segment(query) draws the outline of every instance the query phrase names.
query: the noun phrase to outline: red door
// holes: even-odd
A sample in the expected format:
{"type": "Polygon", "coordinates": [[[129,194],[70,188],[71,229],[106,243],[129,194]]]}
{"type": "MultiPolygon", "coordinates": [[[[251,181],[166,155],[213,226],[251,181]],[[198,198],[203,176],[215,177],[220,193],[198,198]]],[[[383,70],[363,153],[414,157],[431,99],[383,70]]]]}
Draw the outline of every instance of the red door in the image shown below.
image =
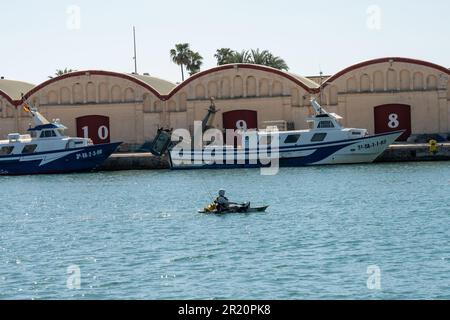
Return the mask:
{"type": "Polygon", "coordinates": [[[223,125],[224,129],[230,129],[234,130],[239,129],[257,129],[257,112],[249,110],[237,110],[233,111],[227,112],[223,114],[223,125]]]}
{"type": "Polygon", "coordinates": [[[96,144],[102,144],[110,142],[110,126],[109,117],[102,116],[96,115],[87,116],[76,118],[77,130],[77,137],[91,138],[95,145],[96,144]]]}
{"type": "MultiPolygon", "coordinates": [[[[257,112],[249,110],[237,110],[235,111],[225,112],[223,115],[223,128],[233,130],[242,130],[257,129],[257,112]]],[[[234,145],[236,146],[240,145],[241,141],[240,134],[234,137],[234,145]]],[[[231,143],[230,142],[228,136],[226,132],[224,138],[227,144],[231,143]]]]}
{"type": "Polygon", "coordinates": [[[377,134],[396,131],[402,130],[406,130],[405,133],[398,138],[397,141],[406,141],[410,137],[411,133],[411,108],[409,105],[397,104],[390,104],[378,106],[374,108],[375,132],[377,134]]]}

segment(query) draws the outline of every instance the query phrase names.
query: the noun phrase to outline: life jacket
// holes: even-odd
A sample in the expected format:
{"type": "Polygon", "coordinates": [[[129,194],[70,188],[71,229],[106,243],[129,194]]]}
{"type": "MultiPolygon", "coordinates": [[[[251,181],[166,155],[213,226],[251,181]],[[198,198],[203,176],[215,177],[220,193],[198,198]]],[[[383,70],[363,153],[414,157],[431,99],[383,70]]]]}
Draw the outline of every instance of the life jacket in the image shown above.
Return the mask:
{"type": "Polygon", "coordinates": [[[224,209],[227,209],[227,207],[220,203],[219,200],[221,198],[226,199],[224,200],[228,201],[228,198],[219,196],[214,200],[215,205],[216,204],[218,212],[219,211],[220,211],[224,209]]]}

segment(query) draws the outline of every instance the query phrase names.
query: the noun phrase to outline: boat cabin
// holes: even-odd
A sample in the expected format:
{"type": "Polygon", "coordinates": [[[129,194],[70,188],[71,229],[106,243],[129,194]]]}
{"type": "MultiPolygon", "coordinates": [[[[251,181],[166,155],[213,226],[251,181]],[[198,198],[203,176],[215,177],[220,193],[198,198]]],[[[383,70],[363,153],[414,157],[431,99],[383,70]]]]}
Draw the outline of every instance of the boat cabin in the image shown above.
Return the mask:
{"type": "Polygon", "coordinates": [[[12,133],[8,135],[7,140],[0,141],[0,156],[19,155],[28,155],[36,153],[53,151],[58,150],[66,150],[88,146],[93,144],[91,139],[79,138],[74,138],[66,136],[65,131],[67,128],[56,120],[51,123],[49,122],[35,110],[31,110],[32,115],[36,125],[28,129],[28,134],[22,135],[18,133],[12,133]]]}

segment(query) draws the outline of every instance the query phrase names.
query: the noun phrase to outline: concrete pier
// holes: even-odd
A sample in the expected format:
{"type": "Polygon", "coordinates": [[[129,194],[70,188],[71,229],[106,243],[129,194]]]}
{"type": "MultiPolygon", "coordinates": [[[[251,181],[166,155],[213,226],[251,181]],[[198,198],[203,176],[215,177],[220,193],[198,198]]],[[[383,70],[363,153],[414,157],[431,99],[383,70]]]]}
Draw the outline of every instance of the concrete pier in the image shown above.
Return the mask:
{"type": "Polygon", "coordinates": [[[168,158],[166,157],[157,157],[149,153],[121,153],[111,155],[102,165],[99,169],[101,171],[109,171],[132,170],[149,170],[168,169],[170,168],[168,158]]]}
{"type": "Polygon", "coordinates": [[[438,143],[437,146],[437,152],[435,153],[430,152],[430,144],[394,144],[389,147],[375,162],[403,162],[426,161],[450,161],[450,143],[438,143]]]}
{"type": "MultiPolygon", "coordinates": [[[[403,162],[426,161],[450,161],[450,143],[438,143],[437,153],[431,153],[429,144],[395,144],[390,146],[375,162],[403,162]]],[[[104,162],[104,164],[98,169],[102,171],[139,170],[148,170],[169,169],[168,157],[156,157],[149,153],[120,153],[118,154],[114,154],[104,162]]]]}

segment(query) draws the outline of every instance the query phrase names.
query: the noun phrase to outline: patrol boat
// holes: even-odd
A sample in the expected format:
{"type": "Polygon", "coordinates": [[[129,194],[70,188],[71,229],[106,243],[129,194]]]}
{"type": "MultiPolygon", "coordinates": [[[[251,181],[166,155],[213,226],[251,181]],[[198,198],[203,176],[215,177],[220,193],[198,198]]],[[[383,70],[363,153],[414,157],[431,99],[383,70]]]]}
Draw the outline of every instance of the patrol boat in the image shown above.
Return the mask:
{"type": "MultiPolygon", "coordinates": [[[[240,136],[240,143],[236,146],[223,146],[211,145],[198,149],[183,149],[171,142],[172,138],[167,130],[160,130],[152,146],[152,152],[159,156],[169,149],[169,158],[172,169],[205,169],[246,168],[267,166],[267,158],[276,159],[279,167],[291,167],[316,165],[370,163],[374,161],[394,142],[402,135],[404,131],[398,131],[374,135],[369,135],[367,129],[345,128],[338,122],[343,118],[334,113],[330,113],[323,109],[316,100],[312,98],[311,103],[315,113],[306,120],[312,124],[311,130],[276,131],[266,130],[250,130],[242,132],[240,136]],[[261,161],[261,150],[268,150],[266,158],[261,161]],[[278,139],[278,143],[274,146],[271,141],[274,137],[278,139]],[[256,141],[253,145],[250,141],[256,141]]],[[[216,111],[213,103],[207,115],[203,123],[207,129],[208,118],[213,118],[216,111]]]]}
{"type": "Polygon", "coordinates": [[[12,133],[8,135],[7,140],[0,141],[0,175],[21,175],[38,174],[65,173],[89,171],[95,168],[104,162],[117,148],[122,142],[94,145],[91,139],[67,137],[65,134],[66,127],[56,120],[51,123],[34,108],[27,105],[23,109],[30,113],[34,122],[35,126],[28,129],[29,134],[23,135],[16,133],[12,133]]]}

